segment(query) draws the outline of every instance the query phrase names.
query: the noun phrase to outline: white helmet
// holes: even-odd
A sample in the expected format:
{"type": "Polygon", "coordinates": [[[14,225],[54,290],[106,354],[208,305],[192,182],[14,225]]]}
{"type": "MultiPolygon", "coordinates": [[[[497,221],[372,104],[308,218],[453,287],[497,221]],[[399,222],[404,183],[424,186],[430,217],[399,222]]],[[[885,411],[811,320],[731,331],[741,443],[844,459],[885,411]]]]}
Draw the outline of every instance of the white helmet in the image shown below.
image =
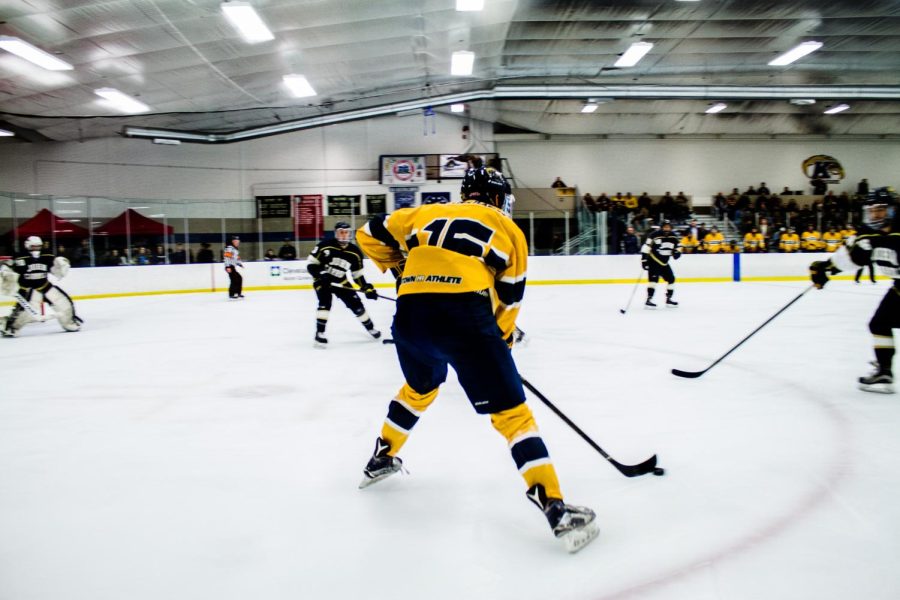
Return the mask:
{"type": "Polygon", "coordinates": [[[29,236],[24,242],[24,246],[26,250],[33,251],[37,250],[38,251],[42,250],[43,246],[43,242],[41,238],[37,236],[29,236]]]}

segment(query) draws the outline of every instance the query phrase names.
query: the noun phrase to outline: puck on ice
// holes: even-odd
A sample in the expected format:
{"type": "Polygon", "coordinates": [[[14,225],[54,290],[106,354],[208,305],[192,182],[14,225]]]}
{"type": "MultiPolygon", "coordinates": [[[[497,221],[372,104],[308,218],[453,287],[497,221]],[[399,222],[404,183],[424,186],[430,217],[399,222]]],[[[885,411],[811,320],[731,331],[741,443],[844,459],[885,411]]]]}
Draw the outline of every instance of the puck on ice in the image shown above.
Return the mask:
{"type": "Polygon", "coordinates": [[[660,467],[656,467],[655,469],[654,467],[653,474],[656,476],[661,476],[665,474],[665,469],[664,469],[660,467]]]}

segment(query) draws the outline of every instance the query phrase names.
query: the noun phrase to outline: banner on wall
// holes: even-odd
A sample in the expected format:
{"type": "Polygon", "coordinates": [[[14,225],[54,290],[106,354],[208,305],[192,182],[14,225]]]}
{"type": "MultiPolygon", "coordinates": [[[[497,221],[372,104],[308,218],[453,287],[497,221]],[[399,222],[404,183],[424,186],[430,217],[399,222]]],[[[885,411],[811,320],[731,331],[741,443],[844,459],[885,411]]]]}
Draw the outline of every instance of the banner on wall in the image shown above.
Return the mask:
{"type": "Polygon", "coordinates": [[[360,205],[361,195],[328,195],[328,214],[331,216],[339,216],[360,215],[360,205]]]}
{"type": "Polygon", "coordinates": [[[366,196],[367,214],[382,214],[387,212],[386,203],[386,194],[367,194],[366,196]]]}
{"type": "Polygon", "coordinates": [[[318,239],[324,235],[322,201],[324,196],[320,195],[301,195],[299,196],[293,196],[295,207],[295,238],[318,239]]]}
{"type": "Polygon", "coordinates": [[[381,177],[380,184],[387,185],[422,184],[426,182],[426,157],[423,155],[409,155],[405,156],[393,155],[382,155],[380,158],[381,170],[381,177]]]}
{"type": "Polygon", "coordinates": [[[389,189],[394,195],[394,208],[397,209],[415,206],[416,194],[418,188],[414,187],[390,187],[389,189]]]}
{"type": "Polygon", "coordinates": [[[815,155],[803,160],[802,167],[805,175],[810,179],[820,179],[827,183],[838,183],[845,177],[845,173],[841,164],[836,158],[826,155],[815,155]]]}
{"type": "Polygon", "coordinates": [[[257,210],[257,218],[291,218],[292,197],[287,194],[282,196],[256,196],[257,210]]]}

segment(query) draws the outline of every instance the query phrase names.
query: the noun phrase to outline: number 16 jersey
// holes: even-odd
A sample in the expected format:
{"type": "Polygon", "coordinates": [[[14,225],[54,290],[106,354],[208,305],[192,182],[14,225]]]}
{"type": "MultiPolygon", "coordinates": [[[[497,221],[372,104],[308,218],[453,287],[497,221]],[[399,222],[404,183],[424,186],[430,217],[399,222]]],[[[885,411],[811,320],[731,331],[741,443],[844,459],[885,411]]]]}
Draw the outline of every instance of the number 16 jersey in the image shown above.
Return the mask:
{"type": "Polygon", "coordinates": [[[456,293],[490,291],[496,319],[505,337],[512,334],[525,287],[528,250],[524,235],[517,225],[498,208],[480,202],[468,201],[458,204],[432,204],[400,209],[385,217],[375,217],[357,232],[357,242],[370,259],[383,271],[402,266],[398,295],[433,293],[456,293]]]}

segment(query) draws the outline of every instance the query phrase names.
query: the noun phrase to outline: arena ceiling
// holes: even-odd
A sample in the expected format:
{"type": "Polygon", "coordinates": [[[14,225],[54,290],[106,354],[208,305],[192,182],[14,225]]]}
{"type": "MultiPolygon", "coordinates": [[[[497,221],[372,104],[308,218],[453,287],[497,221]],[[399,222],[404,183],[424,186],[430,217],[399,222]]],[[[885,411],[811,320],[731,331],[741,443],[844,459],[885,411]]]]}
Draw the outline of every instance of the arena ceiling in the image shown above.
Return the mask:
{"type": "Polygon", "coordinates": [[[698,136],[787,135],[900,136],[900,2],[893,0],[485,0],[481,12],[457,12],[454,0],[248,0],[274,34],[273,40],[248,44],[225,18],[219,0],[0,0],[0,35],[22,39],[73,65],[72,70],[48,71],[0,49],[0,127],[17,133],[16,140],[75,140],[163,129],[192,142],[228,142],[379,115],[416,114],[430,106],[442,113],[453,101],[464,103],[469,117],[494,123],[497,133],[528,132],[547,135],[698,136]],[[108,108],[94,92],[100,88],[116,88],[150,106],[144,114],[124,115],[108,108]],[[774,57],[804,41],[821,41],[822,48],[788,66],[768,66],[774,57]],[[651,42],[654,48],[634,67],[614,67],[619,56],[636,41],[651,42]],[[291,95],[281,79],[287,73],[305,74],[317,95],[298,99],[291,95]],[[450,56],[457,49],[475,52],[474,72],[469,76],[450,75],[450,56]],[[844,102],[851,107],[840,114],[824,115],[824,109],[844,102]],[[713,116],[704,112],[717,101],[728,106],[713,116]],[[587,115],[580,109],[592,99],[599,107],[587,115]]]}

